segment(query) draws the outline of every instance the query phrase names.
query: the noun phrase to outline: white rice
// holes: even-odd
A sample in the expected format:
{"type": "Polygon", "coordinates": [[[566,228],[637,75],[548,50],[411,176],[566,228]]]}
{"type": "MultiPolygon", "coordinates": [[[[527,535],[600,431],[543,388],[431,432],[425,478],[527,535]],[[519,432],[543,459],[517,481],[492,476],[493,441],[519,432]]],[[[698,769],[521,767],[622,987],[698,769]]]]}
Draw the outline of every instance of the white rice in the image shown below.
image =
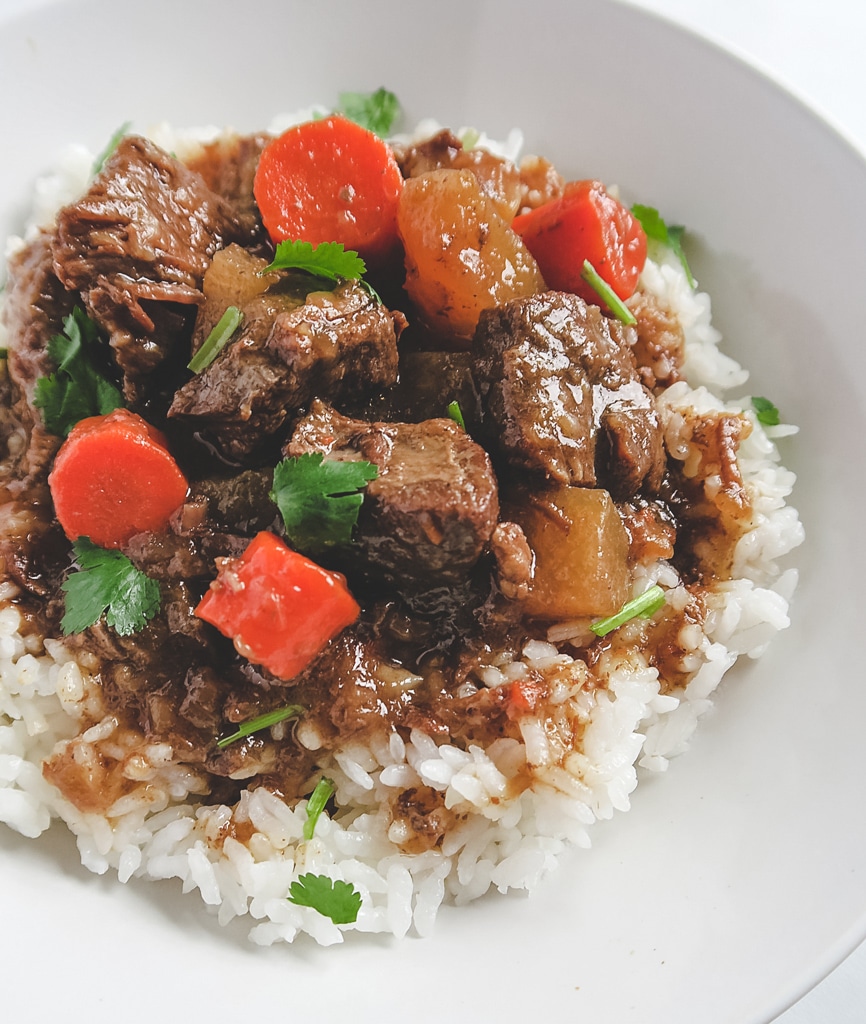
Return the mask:
{"type": "MultiPolygon", "coordinates": [[[[714,396],[745,383],[747,373],[720,349],[707,294],[691,291],[678,264],[648,262],[639,286],[678,314],[686,333],[685,376],[657,399],[669,452],[675,458],[691,457],[679,429],[691,412],[741,411],[752,420],[753,432],[740,446],[739,463],[752,505],[752,519],[735,548],[734,578],[711,589],[705,624],[684,626],[679,637],[687,685],[672,689],[640,653],[610,652],[592,672],[607,685],[590,688],[588,667],[565,652],[569,640],[585,635],[587,622],[562,623],[480,670],[474,685],[493,687],[534,673],[550,683],[552,721],[525,715],[519,722],[521,739],[498,739],[485,750],[439,743],[416,729],[406,740],[396,730],[322,757],[319,768],[335,783],[336,816],[321,815],[312,841],[303,840],[306,800],[292,807],[264,788],[244,792],[236,807],[200,805],[206,782],[196,769],[172,764],[170,747],[132,735],[102,710],[100,691],[86,663],[78,664],[60,642],[21,635],[14,585],[0,582],[0,820],[27,837],[37,837],[59,818],[75,833],[82,864],[95,873],[115,872],[120,880],[179,878],[184,892],[196,891],[222,924],[248,914],[254,943],[291,941],[302,932],[324,945],[342,941],[346,931],[430,934],[442,901],[466,903],[494,888],[503,891],[535,888],[567,845],[589,846],[592,823],[626,810],[642,772],[664,772],[671,758],[683,752],[722,678],[740,655],[759,656],[777,631],[788,626],[788,604],[796,585],[796,571],[781,572],[777,562],[804,539],[796,511],[786,504],[795,476],[781,466],[775,441],[793,428],[761,428],[745,399],[727,403],[714,396]],[[78,764],[109,756],[127,781],[127,790],[104,815],[81,813],[42,777],[41,762],[68,746],[78,764]],[[416,853],[403,852],[412,838],[410,825],[392,810],[398,793],[421,784],[439,792],[454,821],[439,846],[416,853]],[[287,901],[290,884],[306,871],[353,883],[363,900],[356,924],[336,925],[316,911],[287,901]]],[[[76,146],[67,151],[58,173],[37,183],[34,218],[25,239],[86,187],[94,156],[76,146]]],[[[690,598],[672,566],[662,561],[635,573],[634,594],[659,581],[667,588],[667,604],[683,608],[690,598]]],[[[314,727],[301,723],[295,737],[312,751],[322,743],[314,727]]],[[[180,151],[181,139],[164,126],[151,133],[160,144],[180,151]]],[[[514,156],[520,140],[515,134],[504,150],[514,156]]],[[[209,140],[216,130],[204,130],[194,138],[209,140]]],[[[25,242],[11,239],[8,253],[25,242]]]]}

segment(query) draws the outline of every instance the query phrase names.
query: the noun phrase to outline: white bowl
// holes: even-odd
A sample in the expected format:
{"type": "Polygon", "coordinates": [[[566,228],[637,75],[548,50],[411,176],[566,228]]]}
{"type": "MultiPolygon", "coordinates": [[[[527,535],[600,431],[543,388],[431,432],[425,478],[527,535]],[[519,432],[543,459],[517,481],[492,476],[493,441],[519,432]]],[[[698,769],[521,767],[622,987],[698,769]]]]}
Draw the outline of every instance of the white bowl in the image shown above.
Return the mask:
{"type": "Polygon", "coordinates": [[[393,0],[305,3],[294,0],[155,0],[136,6],[104,0],[69,0],[12,20],[0,31],[0,127],[7,142],[0,168],[0,237],[21,228],[33,178],[52,164],[67,141],[81,140],[97,151],[120,123],[263,127],[278,112],[336,99],[338,91],[389,86],[402,100],[408,124],[426,115],[502,137],[515,125],[523,129],[528,150],[549,155],[567,175],[600,177],[690,228],[695,273],[710,294],[727,349],[752,370],[751,391],[769,396],[803,431],[783,444],[784,461],[800,475],[795,495],[809,538],[795,556],[802,573],[790,631],[779,636],[764,659],[732,671],[687,755],[637,789],[631,813],[595,828],[593,851],[575,853],[528,899],[496,896],[442,914],[433,938],[399,942],[351,937],[344,947],[252,947],[240,927],[221,930],[194,897],[182,899],[175,885],[96,879],[79,866],[72,838],[59,829],[34,842],[0,830],[0,952],[5,953],[4,1017],[47,1020],[86,1005],[98,1017],[116,1013],[132,1024],[155,1014],[229,1020],[268,1014],[294,1020],[461,1020],[579,1019],[614,1024],[765,1023],[838,962],[866,932],[866,827],[863,659],[858,646],[866,569],[862,531],[866,360],[858,302],[866,274],[866,164],[817,118],[759,74],[696,38],[630,8],[600,0],[403,3],[393,0]]]}

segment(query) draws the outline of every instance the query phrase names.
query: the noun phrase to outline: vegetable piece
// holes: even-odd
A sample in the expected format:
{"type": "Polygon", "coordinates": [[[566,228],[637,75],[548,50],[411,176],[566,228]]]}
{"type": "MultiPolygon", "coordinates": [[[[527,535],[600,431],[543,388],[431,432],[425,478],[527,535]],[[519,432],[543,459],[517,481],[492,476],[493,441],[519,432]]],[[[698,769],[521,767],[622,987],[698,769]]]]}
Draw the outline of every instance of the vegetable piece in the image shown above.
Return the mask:
{"type": "Polygon", "coordinates": [[[592,288],[614,316],[618,320],[626,325],[632,325],[636,323],[636,318],[608,284],[603,280],[589,261],[585,259],[581,273],[581,276],[592,288]]]}
{"type": "Polygon", "coordinates": [[[497,211],[495,203],[485,195],[477,178],[470,170],[439,169],[406,180],[398,209],[398,229],[405,248],[406,289],[428,325],[466,343],[471,339],[482,310],[545,290],[545,282],[528,248],[497,211]]]}
{"type": "Polygon", "coordinates": [[[674,225],[668,226],[655,208],[638,204],[634,204],[631,209],[633,214],[637,217],[643,227],[648,239],[670,249],[681,264],[691,288],[695,290],[697,283],[689,266],[683,249],[682,242],[685,229],[680,225],[674,225]]]}
{"type": "Polygon", "coordinates": [[[57,518],[70,541],[85,536],[101,547],[120,548],[138,532],[166,530],[171,514],[183,503],[188,489],[187,481],[169,451],[165,437],[139,416],[125,409],[118,409],[106,415],[81,420],[72,430],[58,452],[48,480],[57,518]]]}
{"type": "Polygon", "coordinates": [[[332,880],[326,876],[307,873],[299,876],[297,880],[291,883],[289,901],[297,905],[311,907],[337,924],[347,924],[356,922],[362,902],[361,896],[351,883],[340,880],[332,880]]]}
{"type": "Polygon", "coordinates": [[[124,405],[121,393],[96,367],[93,355],[99,343],[99,329],[80,306],[76,306],[63,322],[63,334],[54,335],[48,342],[48,354],[58,367],[55,373],[37,380],[34,395],[34,405],[42,410],[43,421],[48,431],[59,436],[67,436],[74,426],[82,419],[111,412],[124,405]]]}
{"type": "Polygon", "coordinates": [[[307,818],[303,828],[304,839],[308,841],[312,839],[315,831],[316,824],[328,801],[335,791],[335,786],[332,780],[322,777],[317,783],[307,803],[307,818]]]}
{"type": "Polygon", "coordinates": [[[590,628],[597,636],[604,636],[632,619],[639,616],[649,618],[665,604],[665,593],[660,586],[654,585],[642,594],[624,604],[616,614],[592,624],[590,628]]]}
{"type": "Polygon", "coordinates": [[[352,121],[381,137],[385,137],[390,131],[400,113],[400,105],[396,95],[383,87],[371,93],[343,92],[339,94],[339,112],[352,121]]]}
{"type": "Polygon", "coordinates": [[[120,142],[128,133],[133,122],[126,121],[115,130],[110,137],[104,148],[94,161],[91,171],[92,176],[97,176],[102,170],[105,164],[114,152],[120,142]]]}
{"type": "Polygon", "coordinates": [[[332,282],[337,282],[341,280],[359,280],[366,271],[366,264],[355,251],[347,250],[343,244],[335,242],[324,242],[314,246],[310,242],[285,240],[277,245],[273,261],[260,273],[264,274],[280,270],[291,269],[302,270],[316,277],[332,282]]]}
{"type": "Polygon", "coordinates": [[[80,570],[72,573],[61,586],[65,596],[65,613],[61,621],[61,627],[65,635],[80,632],[93,625],[106,613],[106,623],[120,635],[128,635],[143,628],[159,609],[161,597],[159,584],[136,568],[126,556],[117,551],[107,550],[94,544],[86,537],[81,537],[72,546],[80,570]]]}
{"type": "Polygon", "coordinates": [[[756,413],[757,418],[760,423],[765,426],[775,426],[780,424],[781,418],[779,410],[771,401],[764,397],[756,396],[752,398],[752,405],[756,413]]]}
{"type": "Polygon", "coordinates": [[[357,618],[360,610],[340,574],[327,571],[290,548],[274,534],[264,531],[257,534],[239,558],[222,560],[217,577],[193,613],[213,625],[233,641],[239,654],[285,680],[292,679],[312,661],[333,637],[357,618]]]}
{"type": "Polygon", "coordinates": [[[225,311],[204,342],[192,358],[188,364],[188,369],[195,373],[199,373],[212,363],[234,334],[243,320],[243,313],[235,306],[229,306],[225,311]]]}
{"type": "Polygon", "coordinates": [[[299,239],[313,244],[336,241],[360,253],[365,260],[383,261],[396,245],[396,211],[403,180],[391,148],[373,133],[343,117],[336,115],[291,128],[265,147],[261,155],[254,182],[254,194],[266,228],[274,244],[289,239],[299,239]]]}
{"type": "Polygon", "coordinates": [[[538,263],[541,272],[549,288],[576,293],[586,301],[597,304],[597,294],[580,275],[586,259],[620,299],[625,300],[632,295],[646,260],[646,235],[637,218],[622,204],[608,193],[601,181],[587,180],[567,183],[562,196],[515,218],[511,227],[521,236],[538,263]]]}
{"type": "Polygon", "coordinates": [[[363,500],[363,487],[378,476],[378,467],[366,461],[350,461],[324,460],[322,453],[305,453],[298,457],[284,459],[274,470],[274,484],[271,498],[279,508],[285,524],[287,534],[294,545],[304,551],[315,551],[351,542],[352,534],[363,500]]]}
{"type": "Polygon", "coordinates": [[[454,421],[462,430],[466,430],[465,422],[461,408],[458,401],[451,401],[447,407],[447,416],[454,421]]]}
{"type": "Polygon", "coordinates": [[[241,739],[286,720],[301,715],[305,709],[299,705],[286,705],[286,706],[267,712],[241,724],[235,732],[216,741],[218,748],[223,749],[241,739]]]}
{"type": "Polygon", "coordinates": [[[608,492],[602,489],[561,487],[534,493],[521,505],[509,510],[507,514],[522,526],[535,557],[534,569],[525,606],[528,615],[554,620],[613,614],[627,599],[628,573],[628,538],[620,516],[608,492]]]}

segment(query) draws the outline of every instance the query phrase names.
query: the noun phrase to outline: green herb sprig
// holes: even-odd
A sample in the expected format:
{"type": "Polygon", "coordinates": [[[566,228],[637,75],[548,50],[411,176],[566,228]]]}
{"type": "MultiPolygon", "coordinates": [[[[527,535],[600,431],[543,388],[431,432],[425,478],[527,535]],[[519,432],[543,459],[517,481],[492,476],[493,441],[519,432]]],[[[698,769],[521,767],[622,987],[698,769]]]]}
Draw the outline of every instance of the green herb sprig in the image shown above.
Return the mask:
{"type": "Polygon", "coordinates": [[[105,614],[107,624],[120,635],[129,635],[143,628],[159,609],[161,596],[159,584],[135,567],[131,561],[119,551],[104,549],[94,544],[86,537],[81,537],[72,546],[80,570],[70,574],[60,587],[65,595],[65,613],[61,621],[61,627],[65,635],[81,632],[94,624],[105,614]]]}
{"type": "Polygon", "coordinates": [[[758,421],[764,426],[778,426],[781,422],[781,417],[779,409],[768,399],[764,397],[756,396],[751,399],[758,421]]]}
{"type": "Polygon", "coordinates": [[[697,284],[689,265],[682,245],[685,228],[681,225],[667,225],[656,208],[639,204],[634,204],[631,209],[633,214],[640,222],[648,238],[670,249],[679,261],[684,271],[690,287],[694,290],[697,284]]]}
{"type": "Polygon", "coordinates": [[[335,791],[335,786],[332,780],[322,777],[317,783],[307,803],[307,818],[303,827],[303,835],[305,840],[310,841],[313,837],[316,825],[328,801],[335,791]]]}
{"type": "Polygon", "coordinates": [[[76,306],[70,315],[63,319],[63,333],[55,335],[49,340],[47,347],[48,354],[57,367],[56,372],[36,380],[33,404],[41,410],[44,424],[50,433],[65,437],[81,419],[106,414],[124,405],[122,393],[97,367],[95,356],[101,343],[99,328],[80,306],[76,306]]]}
{"type": "Polygon", "coordinates": [[[230,735],[218,740],[217,745],[219,749],[223,749],[237,741],[288,719],[300,716],[305,710],[301,705],[289,705],[267,712],[239,725],[238,729],[230,735]]]}
{"type": "Polygon", "coordinates": [[[465,432],[466,430],[465,420],[459,402],[455,400],[449,403],[447,407],[447,416],[453,421],[465,432]]]}
{"type": "Polygon", "coordinates": [[[618,612],[611,616],[593,623],[590,628],[597,636],[604,636],[634,618],[639,617],[650,617],[665,604],[665,592],[660,586],[654,585],[638,597],[626,602],[618,612]]]}
{"type": "Polygon", "coordinates": [[[581,272],[581,278],[588,283],[599,296],[616,319],[626,325],[632,325],[636,323],[635,317],[606,281],[600,276],[589,260],[585,258],[581,272]]]}
{"type": "Polygon", "coordinates": [[[200,373],[215,360],[217,356],[234,335],[243,320],[243,314],[236,306],[229,306],[225,311],[204,342],[192,358],[188,364],[188,369],[195,373],[200,373]]]}
{"type": "Polygon", "coordinates": [[[337,112],[381,137],[386,137],[393,127],[401,112],[400,104],[395,94],[381,86],[380,88],[370,93],[354,92],[343,92],[339,94],[337,112]]]}
{"type": "Polygon", "coordinates": [[[380,303],[381,300],[375,291],[364,279],[366,263],[355,250],[347,250],[341,242],[323,242],[316,245],[302,240],[285,240],[277,245],[273,261],[265,268],[259,272],[259,276],[283,270],[294,270],[303,272],[320,281],[329,284],[337,284],[343,281],[356,281],[380,303]]]}
{"type": "Polygon", "coordinates": [[[289,539],[301,551],[317,551],[350,542],[363,500],[363,488],[378,476],[378,468],[370,462],[325,460],[321,453],[306,453],[298,457],[285,459],[275,467],[271,498],[280,510],[289,539]]]}
{"type": "Polygon", "coordinates": [[[351,883],[340,880],[332,880],[326,876],[307,873],[299,876],[297,880],[291,883],[288,900],[296,905],[310,907],[329,918],[336,924],[347,924],[356,922],[362,902],[361,896],[351,883]]]}

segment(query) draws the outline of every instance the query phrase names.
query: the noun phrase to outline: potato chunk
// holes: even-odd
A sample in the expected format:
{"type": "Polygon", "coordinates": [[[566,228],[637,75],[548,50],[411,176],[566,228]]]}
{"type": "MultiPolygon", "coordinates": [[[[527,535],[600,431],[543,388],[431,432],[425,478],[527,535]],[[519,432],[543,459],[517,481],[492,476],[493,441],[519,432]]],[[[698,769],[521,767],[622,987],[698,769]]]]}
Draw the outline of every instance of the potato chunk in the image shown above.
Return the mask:
{"type": "Polygon", "coordinates": [[[428,326],[460,339],[471,339],[481,311],[515,298],[534,294],[545,289],[544,281],[533,258],[518,235],[511,230],[470,170],[439,169],[405,181],[398,210],[398,229],[405,248],[406,289],[428,326]]]}
{"type": "Polygon", "coordinates": [[[563,487],[536,492],[517,509],[508,509],[523,528],[535,557],[533,573],[525,606],[529,616],[550,620],[607,616],[617,611],[628,598],[628,537],[616,507],[608,492],[601,489],[563,487]]]}

